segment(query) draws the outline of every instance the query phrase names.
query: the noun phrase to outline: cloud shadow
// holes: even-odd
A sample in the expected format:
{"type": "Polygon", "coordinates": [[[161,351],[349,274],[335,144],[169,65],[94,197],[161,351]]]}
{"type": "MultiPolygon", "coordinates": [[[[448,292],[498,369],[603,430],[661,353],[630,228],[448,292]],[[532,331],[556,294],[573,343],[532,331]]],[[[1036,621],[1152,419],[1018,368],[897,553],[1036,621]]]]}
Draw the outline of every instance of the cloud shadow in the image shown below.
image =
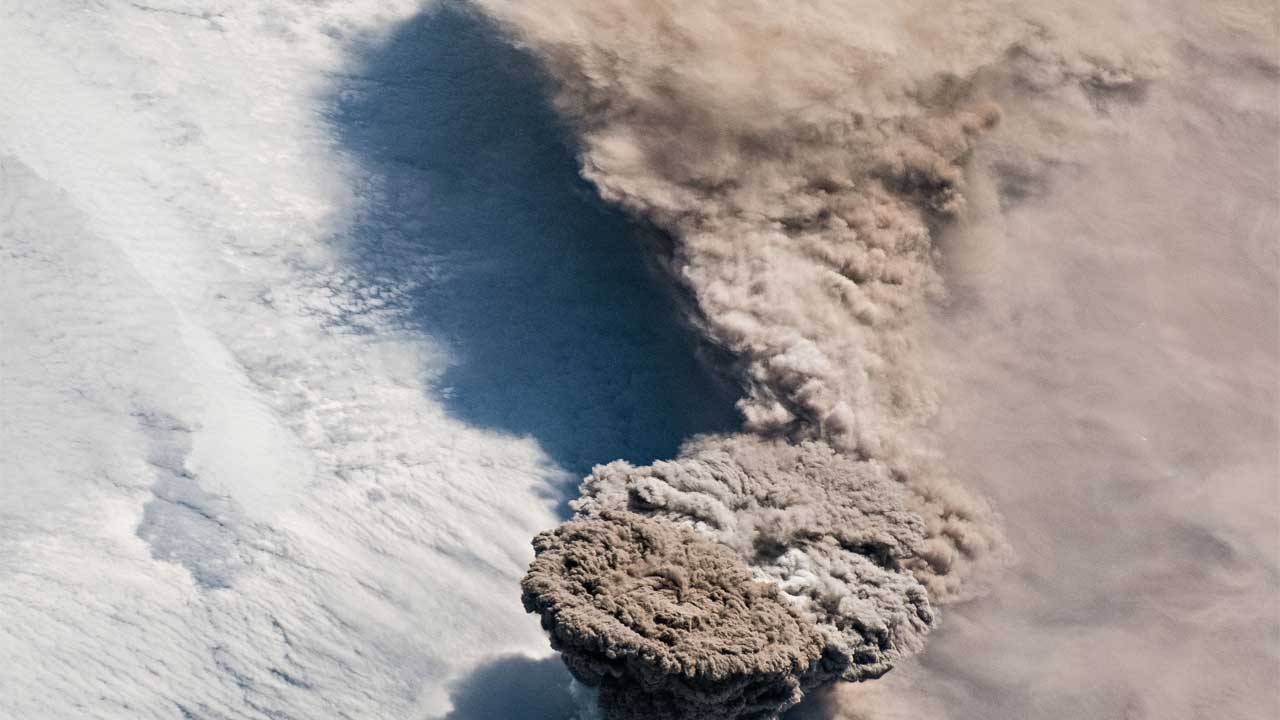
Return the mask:
{"type": "Polygon", "coordinates": [[[443,720],[565,720],[574,716],[577,709],[573,696],[569,693],[570,675],[558,658],[534,659],[518,655],[498,657],[481,666],[453,687],[451,694],[454,708],[443,720]]]}
{"type": "Polygon", "coordinates": [[[494,27],[461,4],[445,2],[426,10],[377,42],[366,42],[350,73],[337,79],[331,113],[338,141],[361,168],[359,215],[343,250],[370,282],[411,289],[402,299],[410,327],[446,344],[454,361],[434,385],[451,415],[472,425],[535,438],[557,463],[576,476],[586,473],[592,465],[620,458],[640,463],[672,456],[683,440],[697,433],[732,429],[738,423],[731,390],[695,359],[696,339],[680,322],[670,288],[652,269],[641,238],[645,230],[602,202],[580,175],[567,135],[547,103],[546,88],[531,58],[504,42],[494,27]]]}

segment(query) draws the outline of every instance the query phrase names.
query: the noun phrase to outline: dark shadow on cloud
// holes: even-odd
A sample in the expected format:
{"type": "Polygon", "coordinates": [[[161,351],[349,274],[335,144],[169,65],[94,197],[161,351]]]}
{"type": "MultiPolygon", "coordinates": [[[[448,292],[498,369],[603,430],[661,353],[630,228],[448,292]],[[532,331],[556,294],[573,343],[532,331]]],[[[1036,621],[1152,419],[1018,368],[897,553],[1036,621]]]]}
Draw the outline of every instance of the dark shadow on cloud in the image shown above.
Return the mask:
{"type": "Polygon", "coordinates": [[[454,708],[443,720],[566,720],[574,715],[576,706],[568,690],[571,676],[557,657],[537,660],[522,656],[515,655],[501,657],[482,665],[452,689],[451,696],[454,708]]]}
{"type": "Polygon", "coordinates": [[[477,426],[535,438],[560,465],[578,476],[597,463],[620,458],[642,463],[673,455],[681,441],[696,433],[731,429],[737,422],[730,389],[718,383],[695,358],[693,335],[680,325],[669,288],[650,268],[640,237],[645,230],[602,203],[581,176],[566,134],[546,102],[545,89],[530,58],[507,45],[493,26],[461,5],[446,2],[406,22],[389,37],[368,45],[349,74],[338,79],[332,114],[339,140],[363,168],[362,209],[346,250],[367,281],[390,287],[417,284],[406,298],[410,328],[446,342],[456,362],[438,379],[437,388],[453,416],[477,426]]]}
{"type": "Polygon", "coordinates": [[[832,686],[827,686],[807,693],[801,703],[791,708],[783,714],[782,720],[828,720],[835,716],[832,699],[832,686]]]}

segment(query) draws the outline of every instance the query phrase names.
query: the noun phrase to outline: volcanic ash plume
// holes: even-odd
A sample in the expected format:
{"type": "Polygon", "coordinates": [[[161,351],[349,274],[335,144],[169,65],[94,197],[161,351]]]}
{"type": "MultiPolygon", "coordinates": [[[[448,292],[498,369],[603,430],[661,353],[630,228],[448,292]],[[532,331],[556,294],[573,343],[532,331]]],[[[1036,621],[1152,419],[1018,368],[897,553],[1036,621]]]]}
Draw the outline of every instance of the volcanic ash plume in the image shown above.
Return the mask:
{"type": "Polygon", "coordinates": [[[535,539],[537,556],[524,582],[525,607],[539,615],[575,677],[601,689],[600,700],[611,718],[767,718],[798,701],[805,690],[836,679],[859,680],[883,675],[896,659],[919,648],[934,618],[926,591],[903,564],[922,550],[926,530],[919,517],[904,508],[903,490],[883,463],[855,460],[819,441],[787,442],[743,436],[697,440],[677,460],[639,469],[621,461],[600,467],[585,481],[576,519],[535,539]]]}
{"type": "Polygon", "coordinates": [[[524,604],[541,619],[577,679],[597,688],[607,717],[767,718],[798,701],[806,689],[837,679],[859,680],[884,674],[896,660],[919,649],[935,618],[930,603],[956,598],[975,569],[1004,555],[1002,537],[988,507],[959,488],[911,437],[935,405],[913,349],[915,327],[931,297],[941,293],[931,232],[963,209],[964,165],[983,133],[999,121],[996,107],[978,100],[975,77],[1003,54],[967,41],[963,29],[1009,43],[1022,31],[970,12],[940,20],[928,6],[885,9],[882,3],[673,2],[657,0],[528,1],[484,0],[481,5],[542,63],[554,84],[556,106],[577,134],[584,174],[608,199],[667,232],[673,243],[664,262],[688,303],[689,320],[709,342],[734,358],[747,434],[694,441],[674,460],[639,469],[620,462],[602,466],[585,482],[574,521],[535,540],[536,558],[524,583],[524,604]]]}

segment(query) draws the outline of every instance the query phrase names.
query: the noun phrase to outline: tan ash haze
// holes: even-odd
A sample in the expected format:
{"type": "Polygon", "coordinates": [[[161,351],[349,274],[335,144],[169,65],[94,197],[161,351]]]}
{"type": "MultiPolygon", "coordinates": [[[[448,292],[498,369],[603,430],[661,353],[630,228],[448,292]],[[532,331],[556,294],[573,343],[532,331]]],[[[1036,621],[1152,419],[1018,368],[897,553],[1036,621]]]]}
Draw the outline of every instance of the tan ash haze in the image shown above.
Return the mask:
{"type": "MultiPolygon", "coordinates": [[[[986,2],[725,2],[478,0],[477,5],[544,67],[558,108],[579,146],[582,171],[603,196],[670,236],[661,263],[687,302],[688,321],[724,356],[743,391],[741,434],[691,440],[677,458],[638,469],[622,462],[602,465],[584,482],[573,521],[540,536],[523,593],[577,680],[596,689],[605,718],[771,718],[833,681],[875,679],[921,651],[942,607],[996,591],[955,611],[1014,604],[1009,619],[1029,623],[1046,597],[1030,597],[1046,554],[1039,542],[1071,543],[1070,533],[1040,530],[1056,498],[1036,494],[1095,486],[1099,497],[1115,492],[1102,475],[1072,480],[1090,461],[1050,448],[1061,463],[1014,463],[1009,437],[1058,432],[1031,403],[1060,406],[1074,371],[1116,374],[1156,359],[1127,343],[1120,324],[1086,333],[1062,317],[1085,309],[1143,319],[1156,298],[1118,296],[1110,309],[1045,280],[1101,248],[1162,254],[1166,246],[1142,224],[1149,205],[1189,198],[1125,197],[1150,177],[1130,168],[1134,185],[1082,179],[1104,167],[1112,144],[1137,141],[1134,124],[1164,122],[1183,105],[1218,113],[1224,131],[1248,134],[1272,160],[1241,160],[1254,175],[1234,202],[1259,230],[1275,232],[1275,10],[1242,6],[1182,9],[1175,3],[1094,3],[1087,7],[986,2]],[[1233,62],[1252,73],[1215,97],[1181,94],[1194,70],[1214,80],[1233,62]],[[1112,228],[1061,215],[1054,203],[1070,203],[1077,216],[1120,219],[1112,228]],[[1060,228],[1051,244],[1022,239],[1060,228]],[[998,407],[1003,430],[995,435],[989,415],[998,407]],[[1035,359],[1051,349],[1076,359],[1035,359]],[[1125,226],[1129,202],[1144,208],[1125,226]]],[[[1257,384],[1250,408],[1218,419],[1257,435],[1234,446],[1249,484],[1276,464],[1258,453],[1274,435],[1275,364],[1275,251],[1265,243],[1249,260],[1233,303],[1262,319],[1240,330],[1251,358],[1202,357],[1193,370],[1241,372],[1257,384]]],[[[825,694],[835,713],[895,713],[905,706],[882,689],[825,694]]],[[[1163,409],[1143,416],[1135,384],[1118,383],[1093,408],[1140,415],[1133,424],[1173,430],[1163,409]]],[[[913,665],[868,687],[904,689],[933,671],[913,665]]],[[[1123,282],[1124,257],[1091,277],[1102,297],[1123,282]]],[[[1104,542],[1087,500],[1076,508],[1083,543],[1104,542]]],[[[1097,452],[1134,462],[1121,435],[1095,441],[1097,452]]],[[[1202,150],[1198,172],[1231,174],[1213,150],[1202,150]]],[[[1191,387],[1186,409],[1223,401],[1208,388],[1191,387]]],[[[1271,569],[1253,582],[1275,584],[1275,552],[1254,558],[1271,569]]],[[[1173,126],[1163,142],[1179,148],[1191,131],[1173,126]]],[[[919,691],[912,717],[939,714],[919,691]]],[[[1195,223],[1167,247],[1193,244],[1195,223]]],[[[1235,230],[1220,232],[1219,243],[1240,240],[1235,230]]]]}

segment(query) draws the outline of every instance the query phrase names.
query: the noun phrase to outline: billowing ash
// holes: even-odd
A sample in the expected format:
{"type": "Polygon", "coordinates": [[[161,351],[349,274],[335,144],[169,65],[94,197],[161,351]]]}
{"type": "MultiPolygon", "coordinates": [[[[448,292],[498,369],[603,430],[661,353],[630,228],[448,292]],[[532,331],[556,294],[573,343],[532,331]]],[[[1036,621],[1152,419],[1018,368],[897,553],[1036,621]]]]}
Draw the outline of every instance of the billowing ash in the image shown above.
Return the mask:
{"type": "Polygon", "coordinates": [[[680,459],[639,469],[621,461],[597,468],[584,484],[576,519],[535,539],[536,558],[523,584],[525,608],[538,614],[575,677],[601,689],[600,700],[612,717],[765,718],[798,701],[804,690],[838,679],[857,680],[883,675],[896,659],[920,647],[933,619],[927,592],[906,566],[925,546],[925,526],[917,515],[905,509],[903,490],[884,463],[856,460],[819,441],[791,442],[741,436],[698,440],[686,447],[680,459]]]}
{"type": "Polygon", "coordinates": [[[970,576],[1005,557],[1006,547],[990,508],[956,484],[916,437],[936,404],[915,349],[917,327],[931,298],[942,296],[933,234],[964,208],[965,165],[980,140],[1000,119],[980,88],[993,65],[1027,56],[1044,29],[973,11],[943,18],[925,3],[809,2],[677,2],[665,0],[478,0],[486,12],[541,61],[554,84],[556,106],[576,133],[583,172],[604,197],[666,231],[673,240],[665,265],[687,299],[689,322],[736,363],[745,434],[695,440],[674,460],[639,469],[618,461],[598,468],[584,483],[573,521],[535,540],[536,558],[523,585],[525,606],[538,614],[575,677],[598,689],[608,718],[767,718],[796,703],[806,689],[833,681],[873,678],[919,648],[936,617],[930,604],[961,597],[970,576]]]}
{"type": "Polygon", "coordinates": [[[780,707],[796,702],[803,688],[812,684],[823,652],[823,640],[815,626],[796,616],[773,585],[753,579],[750,570],[728,548],[702,538],[697,532],[621,511],[607,511],[595,517],[571,521],[534,541],[538,555],[524,583],[526,607],[542,615],[544,624],[573,675],[586,684],[600,688],[600,701],[612,717],[732,718],[771,716],[780,707]]]}
{"type": "Polygon", "coordinates": [[[925,526],[917,515],[905,509],[903,490],[883,463],[855,460],[820,441],[790,442],[740,436],[691,442],[677,460],[637,469],[622,461],[599,467],[583,484],[583,497],[574,504],[581,518],[591,520],[617,508],[663,520],[669,525],[695,528],[704,537],[732,549],[739,560],[752,568],[753,578],[775,583],[793,610],[819,627],[825,641],[822,675],[853,680],[882,675],[902,653],[918,648],[934,617],[925,589],[907,568],[925,546],[925,526]]]}

